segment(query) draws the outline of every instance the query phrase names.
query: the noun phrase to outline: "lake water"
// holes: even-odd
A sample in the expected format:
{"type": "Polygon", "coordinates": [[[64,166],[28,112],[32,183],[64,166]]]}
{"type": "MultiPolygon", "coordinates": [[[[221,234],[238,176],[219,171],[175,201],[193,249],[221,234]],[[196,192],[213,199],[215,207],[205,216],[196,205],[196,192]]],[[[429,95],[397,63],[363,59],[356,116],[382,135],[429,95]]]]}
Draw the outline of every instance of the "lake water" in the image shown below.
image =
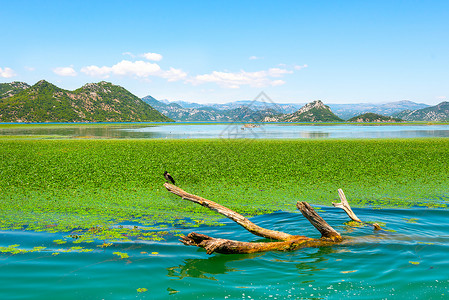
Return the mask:
{"type": "MultiPolygon", "coordinates": [[[[324,207],[318,212],[325,220],[345,237],[357,237],[351,244],[297,250],[292,252],[271,252],[243,255],[206,254],[203,249],[181,244],[175,236],[168,237],[166,241],[152,242],[137,240],[100,249],[97,243],[73,244],[67,235],[21,231],[0,231],[0,247],[19,243],[21,248],[46,247],[45,251],[21,254],[0,254],[0,299],[339,299],[343,298],[360,299],[447,299],[449,295],[449,227],[447,223],[449,211],[424,209],[385,209],[355,208],[354,212],[363,220],[387,223],[383,227],[391,231],[373,232],[371,227],[351,227],[343,224],[349,219],[342,210],[331,207],[324,207]],[[81,246],[95,250],[85,253],[60,251],[73,246],[81,246]],[[55,244],[54,239],[66,239],[69,243],[61,245],[55,244]],[[128,253],[129,258],[119,258],[114,252],[128,253]],[[140,287],[148,290],[143,292],[137,292],[140,287]]],[[[253,222],[263,227],[319,238],[318,233],[300,213],[277,212],[273,214],[254,217],[253,222]]],[[[212,236],[247,241],[260,240],[238,225],[226,219],[222,227],[177,228],[184,234],[194,231],[212,236]]]]}
{"type": "MultiPolygon", "coordinates": [[[[54,233],[14,230],[0,231],[0,248],[15,245],[21,249],[32,249],[37,246],[47,247],[41,251],[17,254],[0,251],[0,299],[339,299],[343,298],[362,299],[448,299],[449,295],[449,211],[442,209],[386,209],[354,208],[355,213],[363,220],[380,222],[387,231],[373,232],[371,227],[351,227],[343,224],[349,220],[343,211],[330,207],[322,207],[319,214],[346,238],[355,237],[352,243],[286,252],[277,251],[244,255],[206,254],[203,249],[183,245],[176,236],[167,236],[166,240],[157,242],[140,240],[118,243],[102,248],[100,243],[75,243],[68,233],[54,233]],[[66,240],[65,244],[58,244],[55,240],[66,240]],[[130,256],[120,258],[118,252],[130,256]],[[83,247],[88,253],[74,247],[83,247]]],[[[26,136],[40,138],[281,138],[289,139],[322,138],[390,138],[449,137],[449,125],[435,125],[364,126],[358,125],[279,125],[269,124],[256,128],[241,129],[243,125],[179,124],[173,125],[122,124],[102,126],[26,127],[0,129],[0,135],[26,136]]],[[[319,234],[301,214],[280,211],[273,214],[254,217],[251,221],[263,227],[318,238],[319,234]]],[[[213,236],[244,241],[261,241],[235,223],[225,219],[220,227],[176,228],[164,228],[164,230],[178,229],[185,235],[193,231],[213,236]]]]}
{"type": "Polygon", "coordinates": [[[307,139],[312,138],[316,139],[331,138],[405,138],[440,137],[449,137],[449,125],[357,125],[353,124],[331,125],[313,125],[303,124],[299,125],[285,124],[263,124],[255,128],[246,128],[241,124],[206,124],[190,123],[178,124],[167,123],[163,124],[139,124],[95,125],[91,126],[83,125],[30,127],[0,128],[0,135],[31,136],[54,138],[128,138],[161,139],[211,138],[215,139],[244,138],[271,139],[307,139]]]}

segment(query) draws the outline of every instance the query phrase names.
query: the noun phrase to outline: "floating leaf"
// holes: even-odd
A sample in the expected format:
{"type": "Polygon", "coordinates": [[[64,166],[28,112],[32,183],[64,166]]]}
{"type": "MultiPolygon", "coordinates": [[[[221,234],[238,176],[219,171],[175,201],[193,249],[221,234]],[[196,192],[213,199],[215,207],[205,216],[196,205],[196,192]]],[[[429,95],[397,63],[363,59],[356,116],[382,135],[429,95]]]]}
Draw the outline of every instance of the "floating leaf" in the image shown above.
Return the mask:
{"type": "Polygon", "coordinates": [[[127,258],[129,258],[129,255],[127,253],[117,252],[113,252],[113,254],[118,256],[122,259],[127,258]]]}
{"type": "Polygon", "coordinates": [[[137,291],[139,293],[147,292],[149,290],[146,288],[138,288],[137,291]]]}
{"type": "Polygon", "coordinates": [[[174,294],[180,292],[177,290],[173,289],[169,287],[168,286],[167,290],[169,293],[170,294],[174,294]]]}
{"type": "Polygon", "coordinates": [[[418,223],[416,222],[420,219],[414,218],[410,218],[408,219],[404,218],[404,220],[408,223],[418,223]]]}

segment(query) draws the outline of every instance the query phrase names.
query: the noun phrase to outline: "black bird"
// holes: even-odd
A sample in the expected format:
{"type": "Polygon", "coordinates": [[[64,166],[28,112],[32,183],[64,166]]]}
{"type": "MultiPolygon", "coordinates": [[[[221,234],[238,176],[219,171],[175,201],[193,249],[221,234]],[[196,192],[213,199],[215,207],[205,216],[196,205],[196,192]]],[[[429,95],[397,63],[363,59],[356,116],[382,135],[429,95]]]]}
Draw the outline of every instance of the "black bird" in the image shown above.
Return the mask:
{"type": "Polygon", "coordinates": [[[172,176],[166,171],[164,173],[164,177],[167,181],[168,182],[172,182],[170,183],[175,184],[175,182],[172,176]]]}

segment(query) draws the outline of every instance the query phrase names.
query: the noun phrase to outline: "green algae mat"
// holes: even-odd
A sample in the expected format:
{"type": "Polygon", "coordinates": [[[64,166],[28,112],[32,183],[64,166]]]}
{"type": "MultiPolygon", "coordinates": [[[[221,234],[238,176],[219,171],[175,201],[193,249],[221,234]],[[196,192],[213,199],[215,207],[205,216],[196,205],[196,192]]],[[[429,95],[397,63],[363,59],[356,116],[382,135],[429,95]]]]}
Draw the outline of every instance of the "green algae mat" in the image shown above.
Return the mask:
{"type": "Polygon", "coordinates": [[[106,243],[134,238],[144,240],[161,240],[168,234],[178,234],[164,229],[168,225],[218,225],[222,216],[171,195],[163,187],[163,171],[168,170],[181,188],[224,205],[247,216],[253,216],[279,211],[295,211],[296,201],[307,201],[313,204],[329,205],[338,199],[337,189],[342,187],[353,207],[412,207],[417,206],[446,208],[449,200],[449,138],[433,138],[428,139],[300,140],[56,140],[0,139],[0,229],[7,230],[13,229],[56,232],[66,232],[68,237],[84,242],[102,240],[106,243]],[[123,226],[127,224],[138,224],[138,226],[123,226]]]}

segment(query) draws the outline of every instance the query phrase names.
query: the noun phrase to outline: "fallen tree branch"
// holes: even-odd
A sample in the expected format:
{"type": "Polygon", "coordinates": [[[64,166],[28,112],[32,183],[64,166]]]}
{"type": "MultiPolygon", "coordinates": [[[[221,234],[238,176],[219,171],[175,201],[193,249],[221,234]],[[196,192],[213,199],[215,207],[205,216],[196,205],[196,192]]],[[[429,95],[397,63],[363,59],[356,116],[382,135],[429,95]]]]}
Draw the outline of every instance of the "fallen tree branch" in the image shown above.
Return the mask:
{"type": "Polygon", "coordinates": [[[322,235],[321,239],[328,239],[335,242],[343,241],[341,235],[334,229],[323,219],[319,216],[310,204],[306,202],[297,202],[296,206],[300,210],[304,217],[306,217],[309,221],[322,235]]]}
{"type": "Polygon", "coordinates": [[[244,242],[225,239],[214,238],[209,236],[192,232],[187,236],[182,237],[180,240],[183,244],[196,246],[206,249],[206,254],[211,254],[215,252],[227,254],[236,253],[250,253],[274,250],[284,251],[288,251],[306,247],[316,247],[333,245],[343,240],[339,233],[320,217],[310,205],[306,202],[298,202],[297,207],[301,212],[322,235],[321,239],[316,239],[298,235],[291,235],[283,232],[266,229],[256,225],[243,216],[226,207],[196,195],[190,194],[171,184],[165,182],[164,186],[168,191],[185,199],[201,205],[217,212],[231,219],[252,233],[259,236],[277,240],[281,242],[270,242],[262,243],[244,242]]]}
{"type": "Polygon", "coordinates": [[[316,239],[304,237],[289,241],[271,242],[244,242],[226,239],[216,238],[210,237],[206,235],[193,232],[188,234],[188,236],[184,236],[179,240],[185,245],[190,245],[200,247],[205,249],[207,254],[217,253],[228,254],[236,254],[253,253],[267,251],[293,251],[301,248],[329,246],[336,244],[336,242],[328,239],[316,239]]]}
{"type": "Polygon", "coordinates": [[[355,214],[352,210],[348,202],[342,189],[338,189],[338,193],[340,198],[341,203],[333,203],[332,201],[333,206],[339,208],[343,209],[346,213],[353,221],[358,222],[365,224],[367,224],[373,226],[375,230],[381,230],[382,228],[376,223],[372,224],[361,221],[355,214]]]}
{"type": "Polygon", "coordinates": [[[243,227],[250,232],[258,236],[271,239],[284,241],[293,240],[303,236],[296,236],[288,234],[283,232],[266,229],[256,225],[250,221],[242,215],[230,209],[219,204],[196,195],[190,194],[186,192],[178,187],[174,185],[169,183],[165,183],[164,186],[168,191],[174,194],[179,196],[183,199],[188,200],[201,205],[219,213],[234,221],[243,227]]]}

